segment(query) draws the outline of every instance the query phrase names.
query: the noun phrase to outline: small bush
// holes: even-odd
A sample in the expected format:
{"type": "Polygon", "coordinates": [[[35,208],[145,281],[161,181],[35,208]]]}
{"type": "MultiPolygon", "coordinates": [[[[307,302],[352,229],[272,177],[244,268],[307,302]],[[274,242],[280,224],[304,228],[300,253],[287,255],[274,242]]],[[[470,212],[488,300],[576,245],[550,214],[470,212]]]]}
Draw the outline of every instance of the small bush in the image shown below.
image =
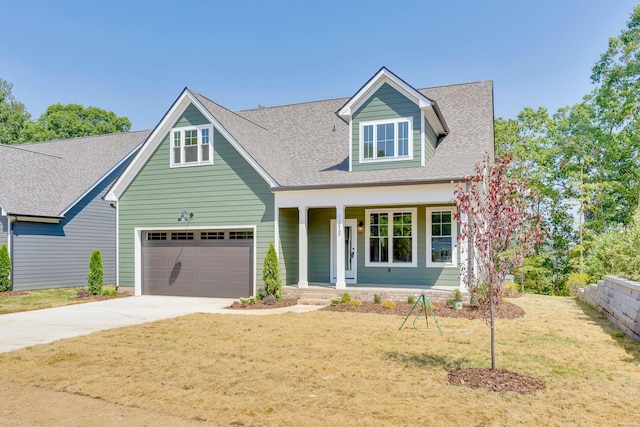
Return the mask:
{"type": "Polygon", "coordinates": [[[357,299],[352,299],[349,303],[349,305],[354,307],[358,307],[362,306],[362,301],[357,299]]]}
{"type": "Polygon", "coordinates": [[[390,300],[385,300],[381,303],[381,307],[388,309],[392,309],[396,307],[396,305],[394,301],[390,300]]]}
{"type": "Polygon", "coordinates": [[[380,304],[382,299],[380,294],[374,294],[374,298],[373,296],[374,301],[376,304],[380,304]]]}
{"type": "Polygon", "coordinates": [[[115,289],[102,289],[102,290],[101,294],[104,296],[116,296],[117,294],[117,290],[115,289]]]}
{"type": "Polygon", "coordinates": [[[251,304],[256,304],[257,300],[258,300],[256,296],[250,296],[248,299],[248,303],[251,304]]]}
{"type": "Polygon", "coordinates": [[[456,301],[462,301],[462,294],[460,290],[461,289],[455,289],[454,293],[454,297],[453,300],[456,301]]]}
{"type": "Polygon", "coordinates": [[[448,307],[452,307],[453,305],[453,298],[451,297],[446,297],[445,301],[445,305],[448,307]]]}
{"type": "Polygon", "coordinates": [[[342,296],[341,301],[343,303],[349,303],[351,301],[351,297],[348,293],[344,293],[342,296]]]}
{"type": "Polygon", "coordinates": [[[242,297],[238,299],[241,304],[245,304],[249,303],[249,298],[247,298],[242,297]]]}
{"type": "Polygon", "coordinates": [[[0,292],[10,291],[11,287],[11,282],[10,278],[11,268],[11,263],[8,251],[8,248],[6,244],[3,244],[0,248],[0,292]]]}
{"type": "Polygon", "coordinates": [[[339,297],[333,297],[335,298],[331,298],[331,304],[332,306],[336,306],[341,303],[342,299],[339,297]]]}
{"type": "Polygon", "coordinates": [[[410,295],[410,296],[407,297],[407,303],[410,304],[414,304],[415,302],[415,297],[410,295]]]}
{"type": "Polygon", "coordinates": [[[263,276],[264,286],[265,284],[264,291],[265,295],[270,295],[275,297],[279,302],[282,298],[282,283],[279,270],[278,258],[273,243],[269,243],[269,247],[264,259],[263,276]]]}
{"type": "Polygon", "coordinates": [[[93,295],[100,295],[102,291],[102,287],[104,283],[104,278],[103,280],[104,273],[102,259],[101,254],[99,250],[94,250],[91,255],[89,263],[89,274],[87,280],[88,288],[89,292],[93,295]]]}
{"type": "Polygon", "coordinates": [[[567,287],[571,295],[576,295],[578,290],[579,289],[588,285],[589,279],[589,275],[585,273],[573,273],[568,276],[567,282],[567,287]]]}

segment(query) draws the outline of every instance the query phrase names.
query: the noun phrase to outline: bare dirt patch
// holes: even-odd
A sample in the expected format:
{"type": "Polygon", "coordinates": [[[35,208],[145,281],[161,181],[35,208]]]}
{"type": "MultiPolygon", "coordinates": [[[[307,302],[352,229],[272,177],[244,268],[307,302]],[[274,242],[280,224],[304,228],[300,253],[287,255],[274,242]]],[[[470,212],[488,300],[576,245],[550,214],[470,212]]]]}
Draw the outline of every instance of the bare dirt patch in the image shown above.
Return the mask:
{"type": "Polygon", "coordinates": [[[507,370],[501,369],[492,370],[487,368],[470,368],[454,370],[448,373],[448,383],[457,386],[463,386],[475,389],[484,389],[495,392],[515,392],[521,394],[533,394],[544,389],[544,382],[536,378],[507,370]]]}

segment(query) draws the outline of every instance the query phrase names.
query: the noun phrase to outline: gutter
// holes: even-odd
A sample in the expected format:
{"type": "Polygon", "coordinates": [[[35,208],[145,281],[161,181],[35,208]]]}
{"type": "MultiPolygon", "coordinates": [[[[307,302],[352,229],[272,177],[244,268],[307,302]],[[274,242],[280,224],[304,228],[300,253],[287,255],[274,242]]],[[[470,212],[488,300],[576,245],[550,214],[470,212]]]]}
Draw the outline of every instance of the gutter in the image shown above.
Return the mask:
{"type": "Polygon", "coordinates": [[[287,186],[282,186],[270,189],[273,192],[309,190],[324,189],[355,188],[378,187],[382,187],[402,185],[442,184],[448,184],[461,182],[465,182],[465,177],[454,177],[456,178],[445,179],[423,180],[418,181],[414,180],[410,181],[389,181],[381,182],[359,183],[327,185],[317,184],[319,185],[287,186]]]}

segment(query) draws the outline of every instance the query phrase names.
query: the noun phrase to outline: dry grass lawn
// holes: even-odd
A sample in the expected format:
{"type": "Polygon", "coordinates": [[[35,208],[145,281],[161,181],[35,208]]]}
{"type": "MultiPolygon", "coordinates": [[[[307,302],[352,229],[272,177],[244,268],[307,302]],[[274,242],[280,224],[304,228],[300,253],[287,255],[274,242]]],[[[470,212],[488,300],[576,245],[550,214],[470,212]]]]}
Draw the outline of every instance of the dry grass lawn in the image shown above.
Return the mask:
{"type": "Polygon", "coordinates": [[[526,296],[512,301],[526,310],[525,319],[500,321],[497,325],[497,357],[499,367],[537,377],[546,383],[546,389],[534,395],[502,394],[447,385],[447,371],[461,367],[487,367],[489,363],[489,329],[483,321],[446,318],[438,319],[444,335],[439,335],[432,321],[428,330],[415,331],[410,324],[399,332],[402,316],[325,312],[263,316],[200,314],[97,333],[0,355],[0,381],[14,385],[25,385],[96,398],[119,405],[182,418],[187,422],[202,420],[202,424],[259,426],[354,425],[360,426],[463,425],[637,425],[640,414],[640,344],[622,335],[595,311],[569,298],[526,296]]]}

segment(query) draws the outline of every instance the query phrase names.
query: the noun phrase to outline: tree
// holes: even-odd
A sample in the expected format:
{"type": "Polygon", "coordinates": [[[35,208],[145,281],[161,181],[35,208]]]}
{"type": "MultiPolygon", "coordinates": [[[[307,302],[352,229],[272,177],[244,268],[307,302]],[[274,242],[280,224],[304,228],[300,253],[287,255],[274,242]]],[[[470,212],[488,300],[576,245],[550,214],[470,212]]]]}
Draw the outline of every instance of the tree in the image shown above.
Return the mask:
{"type": "Polygon", "coordinates": [[[21,138],[22,142],[32,142],[79,137],[124,132],[128,132],[131,127],[131,123],[127,117],[118,117],[115,113],[95,107],[84,107],[79,104],[52,104],[35,122],[27,122],[21,138]]]}
{"type": "Polygon", "coordinates": [[[4,292],[11,289],[11,279],[10,275],[11,271],[11,264],[10,257],[8,251],[7,245],[3,244],[0,248],[0,292],[4,292]]]}
{"type": "Polygon", "coordinates": [[[0,144],[13,144],[18,142],[23,129],[31,115],[26,111],[24,104],[15,100],[12,94],[13,85],[0,77],[0,144]]]}
{"type": "Polygon", "coordinates": [[[89,272],[87,281],[88,287],[89,292],[93,295],[99,295],[102,291],[102,287],[104,283],[103,275],[104,275],[101,253],[99,250],[94,250],[91,255],[89,263],[89,272]]]}
{"type": "Polygon", "coordinates": [[[512,270],[522,265],[524,257],[534,250],[534,245],[540,241],[541,234],[540,219],[532,209],[532,192],[526,186],[526,182],[521,182],[507,176],[510,157],[498,158],[493,161],[486,153],[484,160],[477,164],[472,175],[467,177],[465,185],[458,185],[455,191],[454,200],[458,208],[457,219],[461,221],[460,239],[470,241],[474,267],[464,266],[461,273],[465,284],[473,297],[481,304],[488,316],[487,320],[491,329],[491,352],[492,370],[496,370],[495,353],[495,308],[499,301],[503,282],[507,274],[512,270]]]}
{"type": "Polygon", "coordinates": [[[280,300],[282,299],[282,284],[279,269],[278,258],[273,243],[270,243],[269,247],[264,260],[263,275],[263,279],[265,286],[264,290],[267,296],[273,296],[280,300]]]}

